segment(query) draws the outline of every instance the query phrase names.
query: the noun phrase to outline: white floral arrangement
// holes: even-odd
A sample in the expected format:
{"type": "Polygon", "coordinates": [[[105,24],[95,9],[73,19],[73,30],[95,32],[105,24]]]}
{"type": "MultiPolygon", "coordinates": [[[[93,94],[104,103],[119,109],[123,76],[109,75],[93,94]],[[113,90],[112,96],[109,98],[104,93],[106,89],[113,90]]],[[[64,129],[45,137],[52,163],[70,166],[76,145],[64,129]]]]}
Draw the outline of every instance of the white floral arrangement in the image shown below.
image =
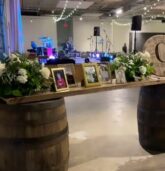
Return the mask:
{"type": "Polygon", "coordinates": [[[36,61],[32,61],[28,60],[26,56],[18,54],[11,54],[10,56],[2,61],[0,61],[0,96],[3,97],[13,97],[30,95],[41,91],[50,90],[51,85],[52,83],[50,77],[50,71],[47,67],[43,67],[36,61]]]}
{"type": "Polygon", "coordinates": [[[127,81],[134,81],[138,79],[139,80],[145,79],[146,78],[152,74],[153,74],[155,70],[154,69],[153,64],[151,62],[151,58],[149,52],[145,51],[144,53],[140,52],[136,53],[137,54],[132,54],[132,53],[127,55],[125,54],[121,54],[116,57],[112,65],[112,69],[115,70],[121,69],[125,71],[127,81]]]}

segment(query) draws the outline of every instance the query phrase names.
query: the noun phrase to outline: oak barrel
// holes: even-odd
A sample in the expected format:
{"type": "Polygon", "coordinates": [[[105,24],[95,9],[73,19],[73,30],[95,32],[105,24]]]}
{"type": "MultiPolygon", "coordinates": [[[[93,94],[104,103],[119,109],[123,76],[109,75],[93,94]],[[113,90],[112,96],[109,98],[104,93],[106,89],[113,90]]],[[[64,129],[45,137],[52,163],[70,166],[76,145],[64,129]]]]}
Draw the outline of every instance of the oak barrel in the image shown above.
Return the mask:
{"type": "Polygon", "coordinates": [[[139,139],[140,143],[144,149],[152,151],[165,151],[165,85],[157,85],[153,86],[141,87],[139,98],[137,115],[138,119],[138,123],[139,139]]]}
{"type": "Polygon", "coordinates": [[[68,169],[69,146],[68,139],[68,126],[65,105],[64,100],[65,99],[61,98],[56,100],[32,103],[19,105],[12,105],[0,104],[0,171],[67,171],[68,169]]]}

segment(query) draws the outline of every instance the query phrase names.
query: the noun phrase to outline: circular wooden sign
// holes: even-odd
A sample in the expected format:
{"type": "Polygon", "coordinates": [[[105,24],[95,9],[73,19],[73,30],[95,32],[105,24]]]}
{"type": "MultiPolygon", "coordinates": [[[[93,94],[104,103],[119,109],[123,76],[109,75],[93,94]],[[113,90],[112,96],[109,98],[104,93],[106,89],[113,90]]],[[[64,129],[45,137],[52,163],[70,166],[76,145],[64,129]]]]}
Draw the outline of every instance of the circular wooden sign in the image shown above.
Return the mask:
{"type": "Polygon", "coordinates": [[[156,48],[156,55],[161,62],[165,62],[165,42],[161,42],[163,43],[159,43],[156,48]]]}
{"type": "Polygon", "coordinates": [[[151,56],[151,60],[154,65],[156,71],[155,72],[156,75],[161,76],[165,76],[165,35],[158,35],[154,36],[150,38],[145,42],[144,46],[144,50],[149,52],[151,56]]]}

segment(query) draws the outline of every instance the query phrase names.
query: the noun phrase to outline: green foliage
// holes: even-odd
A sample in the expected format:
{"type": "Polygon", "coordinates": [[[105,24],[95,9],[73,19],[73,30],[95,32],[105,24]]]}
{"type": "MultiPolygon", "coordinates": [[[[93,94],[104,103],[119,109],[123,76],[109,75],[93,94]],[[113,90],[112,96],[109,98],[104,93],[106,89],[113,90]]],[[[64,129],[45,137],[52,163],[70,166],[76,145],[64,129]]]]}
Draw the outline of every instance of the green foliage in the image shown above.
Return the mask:
{"type": "Polygon", "coordinates": [[[119,54],[116,58],[112,65],[112,70],[114,71],[119,69],[123,69],[125,72],[127,81],[133,81],[137,78],[143,79],[143,78],[147,77],[155,72],[154,68],[151,62],[150,61],[150,57],[148,52],[142,53],[140,52],[136,54],[132,54],[132,53],[127,55],[123,54],[119,54]]]}
{"type": "Polygon", "coordinates": [[[38,62],[34,61],[33,62],[27,59],[26,55],[14,54],[9,58],[5,59],[4,61],[0,63],[0,96],[3,97],[15,97],[31,95],[39,91],[42,91],[50,89],[52,83],[49,79],[45,79],[41,72],[42,68],[38,62]],[[5,64],[5,69],[3,68],[4,66],[5,64]]]}

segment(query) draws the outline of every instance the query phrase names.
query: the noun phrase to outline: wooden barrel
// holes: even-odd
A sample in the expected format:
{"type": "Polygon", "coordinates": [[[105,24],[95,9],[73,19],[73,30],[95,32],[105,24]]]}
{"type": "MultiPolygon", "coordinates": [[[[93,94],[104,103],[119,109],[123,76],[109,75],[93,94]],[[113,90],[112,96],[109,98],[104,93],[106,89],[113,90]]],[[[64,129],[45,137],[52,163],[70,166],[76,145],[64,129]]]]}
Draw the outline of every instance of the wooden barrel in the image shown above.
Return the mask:
{"type": "Polygon", "coordinates": [[[0,104],[0,171],[68,171],[69,142],[68,144],[68,127],[65,107],[64,98],[59,99],[50,101],[32,103],[21,105],[10,105],[0,104]]]}
{"type": "Polygon", "coordinates": [[[140,143],[144,149],[154,151],[165,151],[165,85],[156,85],[154,86],[142,87],[140,93],[139,97],[137,117],[138,117],[138,123],[139,139],[140,143]]]}

